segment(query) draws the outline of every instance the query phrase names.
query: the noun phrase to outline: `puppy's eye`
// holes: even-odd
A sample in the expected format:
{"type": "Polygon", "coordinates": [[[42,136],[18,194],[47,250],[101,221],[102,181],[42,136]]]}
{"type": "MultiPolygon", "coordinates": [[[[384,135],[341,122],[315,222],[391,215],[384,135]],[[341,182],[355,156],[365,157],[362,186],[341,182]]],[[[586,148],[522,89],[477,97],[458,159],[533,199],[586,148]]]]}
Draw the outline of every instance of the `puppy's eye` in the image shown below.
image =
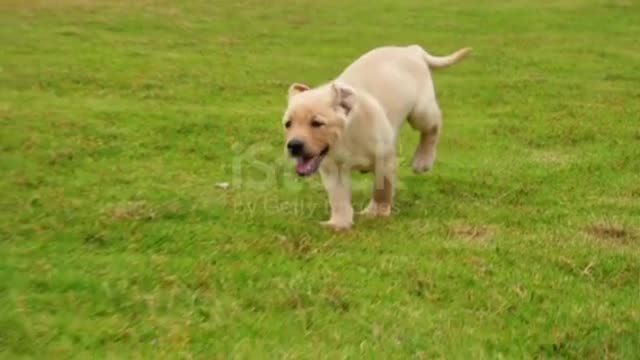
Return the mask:
{"type": "Polygon", "coordinates": [[[285,124],[284,124],[286,128],[290,128],[291,124],[291,120],[287,120],[289,121],[285,122],[285,124]]]}
{"type": "Polygon", "coordinates": [[[321,122],[316,120],[314,120],[311,122],[311,126],[315,128],[318,128],[324,126],[324,123],[321,122]]]}

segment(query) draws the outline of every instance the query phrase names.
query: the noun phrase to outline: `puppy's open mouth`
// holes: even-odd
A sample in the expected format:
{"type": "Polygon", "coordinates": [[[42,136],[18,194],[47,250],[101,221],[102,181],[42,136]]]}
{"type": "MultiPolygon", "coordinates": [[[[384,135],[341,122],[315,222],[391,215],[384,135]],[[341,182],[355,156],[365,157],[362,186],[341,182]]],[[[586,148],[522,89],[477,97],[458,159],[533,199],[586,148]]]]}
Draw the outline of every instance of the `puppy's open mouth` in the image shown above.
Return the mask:
{"type": "Polygon", "coordinates": [[[307,176],[311,175],[317,171],[324,157],[327,153],[330,147],[326,147],[319,155],[312,156],[308,156],[304,155],[296,158],[297,162],[296,167],[296,171],[299,176],[307,176]]]}

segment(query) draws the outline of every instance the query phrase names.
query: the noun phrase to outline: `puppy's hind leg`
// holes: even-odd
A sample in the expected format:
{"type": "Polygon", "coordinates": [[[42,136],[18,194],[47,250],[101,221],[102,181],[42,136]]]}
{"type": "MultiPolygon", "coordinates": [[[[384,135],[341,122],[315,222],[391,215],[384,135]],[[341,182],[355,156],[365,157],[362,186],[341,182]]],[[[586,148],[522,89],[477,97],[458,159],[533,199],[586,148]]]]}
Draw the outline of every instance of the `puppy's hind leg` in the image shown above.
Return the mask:
{"type": "Polygon", "coordinates": [[[414,172],[418,173],[422,173],[432,168],[436,158],[436,149],[439,136],[441,132],[442,124],[442,115],[438,104],[433,96],[428,96],[420,100],[410,115],[409,121],[413,128],[420,132],[420,140],[414,154],[412,165],[414,172]]]}

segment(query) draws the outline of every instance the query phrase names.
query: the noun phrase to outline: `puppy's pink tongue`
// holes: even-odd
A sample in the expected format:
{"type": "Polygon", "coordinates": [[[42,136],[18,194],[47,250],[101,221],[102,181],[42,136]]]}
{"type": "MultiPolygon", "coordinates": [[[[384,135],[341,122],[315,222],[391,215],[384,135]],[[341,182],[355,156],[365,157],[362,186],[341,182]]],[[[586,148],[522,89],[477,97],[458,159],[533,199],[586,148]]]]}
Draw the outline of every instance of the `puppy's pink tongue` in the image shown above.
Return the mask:
{"type": "Polygon", "coordinates": [[[305,160],[305,159],[301,157],[297,159],[296,171],[300,174],[306,174],[311,170],[310,167],[311,159],[305,160]]]}
{"type": "Polygon", "coordinates": [[[314,157],[309,159],[305,159],[300,156],[297,160],[296,168],[296,172],[301,175],[309,175],[313,173],[317,170],[319,163],[319,157],[314,157]]]}

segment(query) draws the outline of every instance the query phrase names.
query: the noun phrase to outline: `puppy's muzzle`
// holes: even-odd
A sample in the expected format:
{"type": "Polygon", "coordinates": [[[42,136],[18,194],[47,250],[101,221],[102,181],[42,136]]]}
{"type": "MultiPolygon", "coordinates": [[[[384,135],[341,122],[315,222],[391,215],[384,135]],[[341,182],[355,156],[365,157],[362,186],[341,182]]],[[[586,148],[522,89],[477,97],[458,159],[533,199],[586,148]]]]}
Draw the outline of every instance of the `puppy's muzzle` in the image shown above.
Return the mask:
{"type": "Polygon", "coordinates": [[[298,157],[304,155],[304,150],[305,145],[304,142],[298,139],[293,139],[288,142],[286,146],[291,156],[298,157]]]}

